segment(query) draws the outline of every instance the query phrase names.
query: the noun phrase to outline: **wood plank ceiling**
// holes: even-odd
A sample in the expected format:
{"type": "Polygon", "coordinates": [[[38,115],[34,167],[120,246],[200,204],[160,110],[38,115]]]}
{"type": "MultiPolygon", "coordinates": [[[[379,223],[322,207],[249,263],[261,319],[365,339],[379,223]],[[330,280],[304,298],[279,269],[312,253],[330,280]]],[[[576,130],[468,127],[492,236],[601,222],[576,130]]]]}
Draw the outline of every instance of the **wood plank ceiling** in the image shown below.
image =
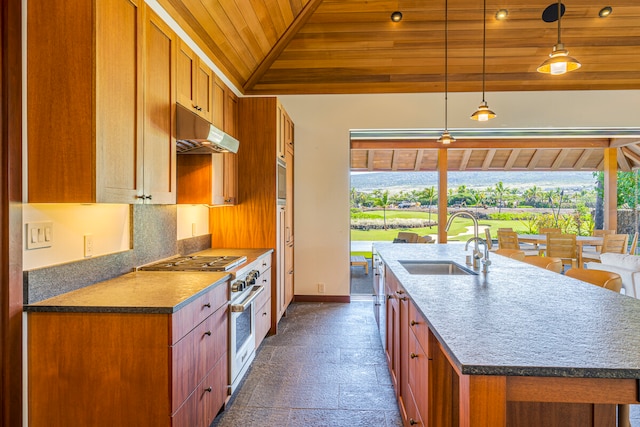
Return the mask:
{"type": "MultiPolygon", "coordinates": [[[[246,95],[444,92],[444,1],[401,0],[157,0],[235,85],[246,95]],[[396,23],[389,16],[396,10],[403,12],[403,21],[396,23]]],[[[542,13],[554,0],[487,0],[486,91],[603,90],[640,89],[640,0],[616,0],[610,4],[614,10],[608,18],[600,18],[597,13],[610,3],[604,0],[565,0],[566,10],[562,18],[562,41],[570,54],[582,62],[582,68],[566,75],[553,77],[535,72],[537,67],[547,57],[558,38],[557,22],[543,22],[542,13]],[[495,18],[497,9],[508,9],[508,18],[501,21],[495,18]]],[[[597,169],[602,161],[602,150],[588,151],[578,148],[562,148],[560,143],[553,151],[538,154],[536,148],[479,148],[464,150],[450,149],[450,169],[490,170],[504,168],[532,170],[597,169]]],[[[482,0],[449,0],[448,16],[449,38],[449,92],[479,92],[482,87],[482,0]]],[[[352,152],[353,170],[385,169],[422,170],[430,167],[432,156],[424,150],[402,151],[397,147],[379,151],[352,152]]],[[[628,141],[619,143],[619,165],[623,170],[640,165],[640,149],[628,141]]]]}

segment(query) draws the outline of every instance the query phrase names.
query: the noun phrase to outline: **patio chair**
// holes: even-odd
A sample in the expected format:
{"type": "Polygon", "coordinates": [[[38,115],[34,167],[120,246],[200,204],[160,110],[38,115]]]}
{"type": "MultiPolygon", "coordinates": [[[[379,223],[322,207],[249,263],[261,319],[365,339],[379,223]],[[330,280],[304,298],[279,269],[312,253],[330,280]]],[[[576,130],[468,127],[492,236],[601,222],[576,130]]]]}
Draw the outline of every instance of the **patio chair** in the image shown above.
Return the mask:
{"type": "Polygon", "coordinates": [[[603,238],[603,243],[600,251],[583,251],[582,256],[583,262],[600,262],[600,257],[602,253],[611,253],[624,254],[627,252],[628,244],[628,234],[606,234],[603,238]]]}
{"type": "Polygon", "coordinates": [[[581,268],[572,268],[564,272],[566,276],[570,277],[608,289],[619,293],[622,287],[622,283],[621,276],[616,273],[600,270],[593,270],[581,268]]]}
{"type": "Polygon", "coordinates": [[[562,261],[563,265],[569,265],[574,268],[577,267],[577,252],[576,235],[574,234],[558,233],[548,233],[546,241],[546,256],[560,258],[562,261]]]}
{"type": "Polygon", "coordinates": [[[560,274],[563,270],[563,264],[561,258],[542,256],[527,256],[524,260],[525,263],[549,270],[560,274]]]}

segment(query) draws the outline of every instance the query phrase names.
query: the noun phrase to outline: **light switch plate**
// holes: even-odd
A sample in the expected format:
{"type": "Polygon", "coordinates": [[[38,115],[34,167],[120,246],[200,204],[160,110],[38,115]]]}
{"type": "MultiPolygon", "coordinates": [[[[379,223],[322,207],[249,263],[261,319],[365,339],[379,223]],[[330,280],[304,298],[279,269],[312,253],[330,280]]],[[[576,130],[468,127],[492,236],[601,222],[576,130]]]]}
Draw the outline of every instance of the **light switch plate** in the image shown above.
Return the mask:
{"type": "Polygon", "coordinates": [[[26,250],[51,247],[53,243],[53,222],[34,222],[26,224],[26,250]]]}

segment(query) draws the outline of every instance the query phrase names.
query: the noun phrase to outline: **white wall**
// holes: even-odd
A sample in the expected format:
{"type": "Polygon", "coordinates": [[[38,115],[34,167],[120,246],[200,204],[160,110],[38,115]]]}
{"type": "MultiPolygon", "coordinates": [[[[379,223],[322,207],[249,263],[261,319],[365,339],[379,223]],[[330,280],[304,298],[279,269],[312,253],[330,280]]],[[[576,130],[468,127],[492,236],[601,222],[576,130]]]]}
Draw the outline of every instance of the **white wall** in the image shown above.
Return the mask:
{"type": "MultiPolygon", "coordinates": [[[[295,295],[317,295],[317,283],[325,283],[327,295],[349,295],[349,188],[349,129],[444,128],[444,99],[442,94],[385,94],[380,95],[342,95],[280,96],[281,101],[295,123],[295,295]]],[[[468,118],[483,99],[479,93],[449,94],[449,128],[491,127],[496,128],[632,127],[640,127],[640,91],[574,91],[570,92],[549,92],[487,93],[486,98],[491,109],[497,113],[497,118],[483,125],[468,118]]],[[[465,141],[459,140],[454,144],[462,145],[465,141]]]]}
{"type": "MultiPolygon", "coordinates": [[[[27,250],[23,241],[23,269],[25,270],[85,259],[84,254],[84,235],[90,234],[93,238],[93,256],[99,256],[129,250],[131,246],[130,235],[130,205],[114,204],[23,204],[23,223],[47,221],[53,222],[53,242],[51,247],[27,250]]],[[[27,235],[25,226],[24,235],[26,240],[27,235]]]]}
{"type": "Polygon", "coordinates": [[[209,207],[202,205],[177,205],[177,240],[209,234],[209,207]]]}

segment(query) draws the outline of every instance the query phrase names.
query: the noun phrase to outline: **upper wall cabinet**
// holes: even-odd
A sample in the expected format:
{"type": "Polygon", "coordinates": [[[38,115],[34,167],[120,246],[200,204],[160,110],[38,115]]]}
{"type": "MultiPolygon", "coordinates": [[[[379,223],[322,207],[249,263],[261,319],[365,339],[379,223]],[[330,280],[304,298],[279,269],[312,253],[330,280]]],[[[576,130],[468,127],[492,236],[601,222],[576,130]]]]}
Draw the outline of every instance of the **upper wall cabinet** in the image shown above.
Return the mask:
{"type": "Polygon", "coordinates": [[[183,41],[179,40],[178,44],[177,61],[177,101],[185,107],[190,109],[208,121],[213,123],[213,109],[214,111],[213,97],[214,73],[183,41]]]}
{"type": "Polygon", "coordinates": [[[173,137],[175,38],[145,7],[141,0],[98,0],[78,2],[54,0],[31,5],[27,11],[27,102],[28,182],[29,202],[134,203],[175,203],[175,141],[173,137]]]}

